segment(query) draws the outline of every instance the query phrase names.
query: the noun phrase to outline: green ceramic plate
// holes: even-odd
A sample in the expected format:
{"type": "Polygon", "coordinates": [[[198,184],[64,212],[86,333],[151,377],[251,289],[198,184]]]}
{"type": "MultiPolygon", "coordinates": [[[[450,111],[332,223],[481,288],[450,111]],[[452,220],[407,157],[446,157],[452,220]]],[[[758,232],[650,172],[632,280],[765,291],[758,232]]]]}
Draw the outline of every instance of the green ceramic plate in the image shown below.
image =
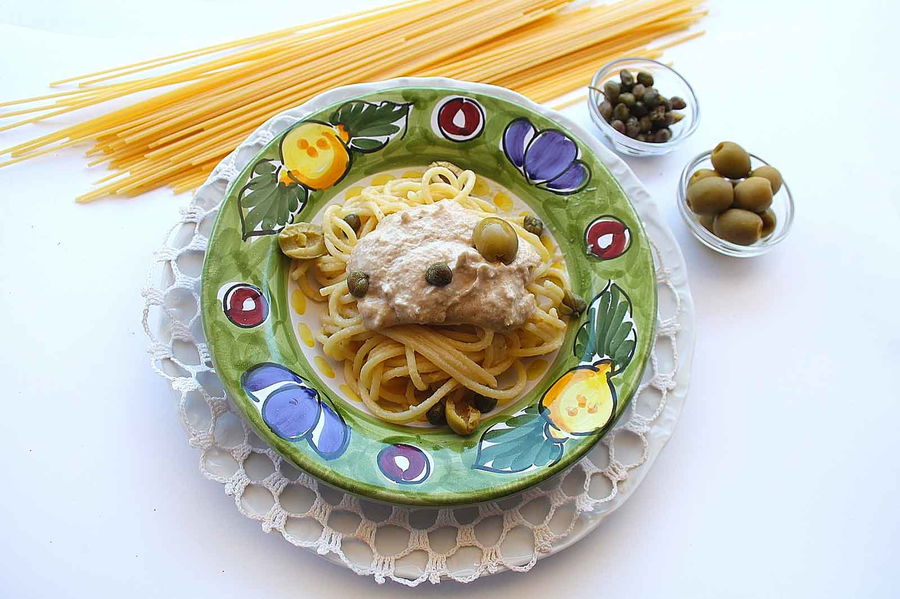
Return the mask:
{"type": "Polygon", "coordinates": [[[448,505],[489,500],[529,487],[567,467],[587,452],[615,422],[638,386],[651,348],[656,311],[656,285],[650,248],[640,221],[621,188],[600,159],[606,151],[597,141],[563,117],[503,88],[440,79],[406,79],[337,89],[277,118],[279,133],[254,156],[229,187],[208,247],[202,279],[202,316],[215,367],[233,403],[263,439],[296,466],[339,488],[371,498],[405,504],[448,505]],[[433,160],[449,161],[475,172],[485,180],[476,191],[512,214],[526,209],[539,215],[562,252],[575,292],[588,300],[588,311],[570,326],[559,353],[529,362],[530,385],[520,398],[487,415],[477,433],[465,438],[425,425],[392,425],[373,418],[343,382],[341,367],[324,356],[309,334],[319,329],[319,305],[308,301],[289,283],[287,259],[280,254],[275,233],[291,221],[316,221],[327,204],[343,200],[361,186],[412,173],[420,173],[433,160]]]}

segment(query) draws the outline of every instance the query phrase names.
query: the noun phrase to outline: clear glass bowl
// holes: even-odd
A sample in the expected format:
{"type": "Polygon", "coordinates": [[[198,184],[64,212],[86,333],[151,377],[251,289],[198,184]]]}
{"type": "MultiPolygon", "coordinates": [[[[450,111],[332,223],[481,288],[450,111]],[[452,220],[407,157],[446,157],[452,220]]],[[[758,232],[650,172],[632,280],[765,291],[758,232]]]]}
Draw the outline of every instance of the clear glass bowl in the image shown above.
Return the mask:
{"type": "Polygon", "coordinates": [[[688,82],[677,72],[663,63],[648,58],[622,58],[606,64],[595,74],[589,90],[588,101],[591,118],[616,152],[632,156],[650,156],[661,155],[671,152],[695,131],[699,122],[700,112],[697,98],[688,82]],[[654,78],[654,86],[666,97],[679,96],[685,100],[687,107],[680,111],[685,117],[671,127],[672,137],[669,142],[661,143],[643,142],[630,138],[614,129],[605,120],[599,112],[599,105],[604,99],[603,94],[596,90],[601,90],[605,82],[615,78],[618,82],[619,72],[626,68],[634,74],[642,70],[650,72],[654,78]]]}
{"type": "MultiPolygon", "coordinates": [[[[677,192],[678,208],[684,220],[695,237],[706,246],[722,254],[740,258],[757,256],[766,253],[786,238],[791,229],[794,218],[794,202],[787,183],[783,181],[781,188],[774,196],[771,207],[776,217],[776,228],[770,235],[749,246],[738,245],[718,238],[700,222],[700,217],[691,211],[687,203],[686,194],[689,176],[698,169],[705,168],[712,169],[711,152],[707,151],[697,156],[685,166],[680,178],[677,192]]],[[[755,155],[750,154],[752,169],[769,164],[755,155]]]]}

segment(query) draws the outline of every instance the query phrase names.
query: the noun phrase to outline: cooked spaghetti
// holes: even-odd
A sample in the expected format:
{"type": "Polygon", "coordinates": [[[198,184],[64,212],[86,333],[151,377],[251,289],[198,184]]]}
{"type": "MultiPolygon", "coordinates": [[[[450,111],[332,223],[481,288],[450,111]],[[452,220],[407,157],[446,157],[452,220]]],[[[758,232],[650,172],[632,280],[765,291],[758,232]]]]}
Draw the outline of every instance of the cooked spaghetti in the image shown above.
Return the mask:
{"type": "Polygon", "coordinates": [[[417,420],[442,399],[455,401],[464,395],[479,394],[502,403],[518,397],[527,384],[525,359],[554,353],[562,343],[567,327],[563,302],[570,287],[565,267],[547,234],[539,237],[522,228],[522,215],[508,218],[518,237],[539,258],[525,287],[534,298],[534,307],[522,325],[505,331],[469,324],[442,326],[407,324],[371,330],[364,325],[357,298],[348,289],[348,263],[358,241],[372,232],[385,217],[405,210],[449,200],[481,219],[498,215],[496,205],[472,194],[477,178],[471,171],[454,171],[442,166],[431,166],[420,179],[402,178],[363,188],[360,193],[324,210],[322,225],[326,253],[316,258],[294,260],[290,273],[304,295],[313,300],[327,302],[327,311],[321,320],[321,329],[316,337],[326,355],[342,363],[346,382],[374,416],[397,424],[417,420]],[[355,229],[344,217],[354,213],[358,218],[355,229]]]}

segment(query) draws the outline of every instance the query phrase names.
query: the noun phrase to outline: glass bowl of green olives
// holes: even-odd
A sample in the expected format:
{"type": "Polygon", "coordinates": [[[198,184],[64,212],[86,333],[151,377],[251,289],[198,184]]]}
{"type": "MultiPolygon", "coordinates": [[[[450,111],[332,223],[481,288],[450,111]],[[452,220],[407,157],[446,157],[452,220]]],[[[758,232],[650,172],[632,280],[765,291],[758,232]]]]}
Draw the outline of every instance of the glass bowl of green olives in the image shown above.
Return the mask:
{"type": "Polygon", "coordinates": [[[743,258],[761,255],[768,252],[786,238],[792,227],[794,216],[794,202],[788,186],[777,169],[761,158],[744,150],[732,142],[721,142],[714,150],[701,153],[685,166],[678,184],[678,207],[683,219],[694,236],[707,247],[724,255],[743,258]],[[737,170],[748,171],[740,175],[728,172],[728,150],[741,153],[742,164],[737,170]],[[769,185],[762,185],[763,193],[759,194],[754,183],[761,183],[760,177],[770,178],[769,185]],[[725,157],[716,165],[713,154],[719,150],[725,157]],[[762,202],[758,207],[751,204],[756,201],[762,202]],[[733,189],[725,189],[723,182],[733,189]]]}
{"type": "Polygon", "coordinates": [[[595,75],[589,87],[588,101],[591,118],[614,150],[622,154],[633,156],[663,155],[675,149],[697,129],[700,115],[699,104],[691,86],[677,71],[662,63],[648,58],[624,58],[607,63],[595,75]]]}

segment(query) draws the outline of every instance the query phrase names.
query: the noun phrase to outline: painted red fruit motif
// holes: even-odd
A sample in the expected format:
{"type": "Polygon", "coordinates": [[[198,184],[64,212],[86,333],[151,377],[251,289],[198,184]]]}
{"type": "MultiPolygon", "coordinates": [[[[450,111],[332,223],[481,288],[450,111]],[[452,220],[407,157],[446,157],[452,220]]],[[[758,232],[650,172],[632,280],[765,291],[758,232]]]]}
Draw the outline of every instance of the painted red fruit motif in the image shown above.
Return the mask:
{"type": "Polygon", "coordinates": [[[458,142],[471,140],[479,135],[483,130],[485,119],[483,110],[479,103],[469,98],[461,97],[452,97],[441,104],[437,110],[437,126],[441,134],[449,140],[458,142]]]}
{"type": "Polygon", "coordinates": [[[249,328],[257,326],[264,322],[268,316],[269,308],[267,300],[259,288],[248,284],[240,283],[234,285],[227,290],[223,298],[223,309],[226,316],[233,324],[243,328],[249,328]]]}
{"type": "Polygon", "coordinates": [[[616,258],[625,253],[630,246],[631,237],[629,228],[620,220],[612,216],[601,216],[590,223],[585,232],[585,242],[588,255],[604,260],[616,258]]]}

